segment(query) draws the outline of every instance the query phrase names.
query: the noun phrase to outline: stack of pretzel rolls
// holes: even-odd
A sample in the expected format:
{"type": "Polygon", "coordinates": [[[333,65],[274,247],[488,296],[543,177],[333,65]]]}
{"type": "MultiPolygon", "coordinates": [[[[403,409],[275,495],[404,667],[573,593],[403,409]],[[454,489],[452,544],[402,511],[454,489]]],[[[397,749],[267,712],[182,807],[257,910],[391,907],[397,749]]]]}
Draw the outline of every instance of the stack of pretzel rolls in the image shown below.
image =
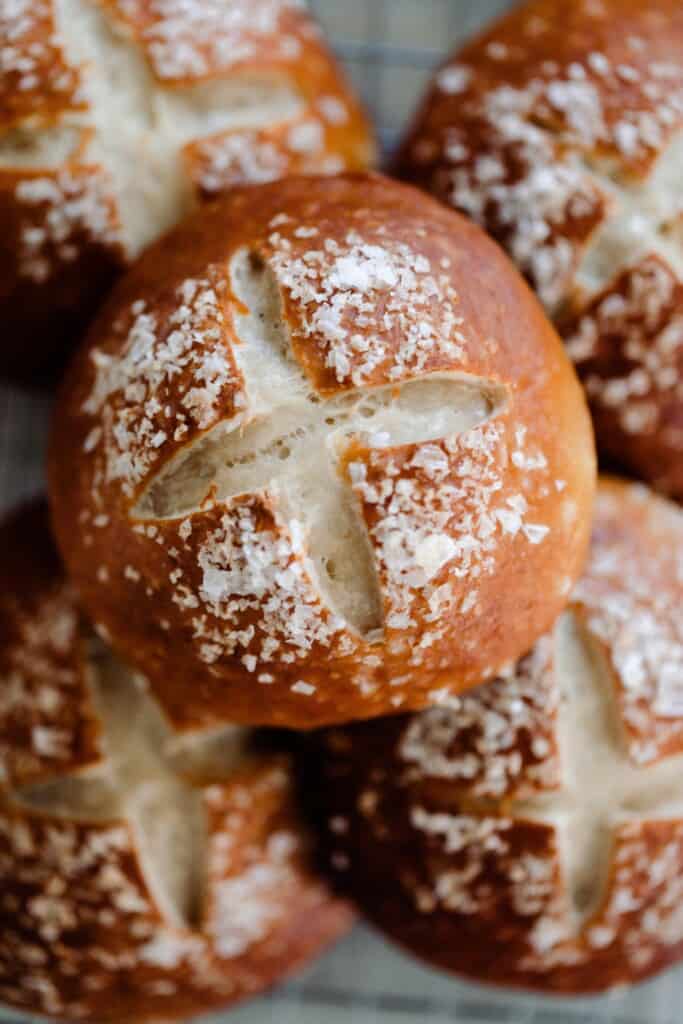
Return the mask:
{"type": "Polygon", "coordinates": [[[288,977],[346,932],[357,910],[412,955],[466,979],[572,995],[638,982],[683,958],[683,512],[681,368],[683,20],[672,0],[530,0],[462,49],[440,69],[393,165],[401,182],[375,172],[372,128],[300,0],[43,0],[0,13],[0,258],[7,372],[31,377],[72,350],[54,401],[47,461],[48,502],[28,506],[0,525],[0,924],[0,1001],[27,1013],[88,1024],[176,1021],[229,1006],[288,977]],[[637,477],[598,476],[594,427],[602,463],[637,477]]]}

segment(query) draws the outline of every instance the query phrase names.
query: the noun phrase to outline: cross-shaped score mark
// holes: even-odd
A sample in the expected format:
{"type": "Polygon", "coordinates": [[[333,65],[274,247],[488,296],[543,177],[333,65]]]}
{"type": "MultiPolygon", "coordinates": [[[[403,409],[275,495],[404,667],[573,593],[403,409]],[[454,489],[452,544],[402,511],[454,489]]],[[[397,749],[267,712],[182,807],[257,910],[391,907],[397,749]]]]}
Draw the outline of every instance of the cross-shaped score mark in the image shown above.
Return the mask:
{"type": "Polygon", "coordinates": [[[355,437],[372,449],[441,441],[484,423],[504,405],[507,394],[497,383],[450,374],[435,374],[399,384],[373,388],[358,387],[327,400],[315,393],[292,353],[290,341],[283,323],[278,288],[269,268],[244,250],[234,258],[231,268],[233,290],[248,311],[236,318],[241,344],[235,347],[235,355],[246,382],[248,418],[227,433],[223,423],[196,447],[196,458],[182,453],[150,488],[135,511],[143,517],[177,516],[199,506],[209,493],[219,502],[266,489],[274,494],[287,519],[302,524],[320,588],[332,609],[370,640],[382,626],[382,602],[374,560],[359,505],[339,471],[339,457],[355,437]]]}
{"type": "Polygon", "coordinates": [[[146,882],[169,920],[180,926],[197,924],[200,916],[206,880],[207,830],[201,787],[192,785],[192,775],[228,779],[249,731],[232,727],[194,738],[191,745],[176,738],[153,699],[142,688],[141,681],[97,643],[93,647],[88,669],[90,689],[102,727],[103,765],[82,774],[60,776],[47,783],[25,787],[15,793],[19,803],[56,817],[101,824],[117,820],[127,820],[133,829],[146,882]]]}
{"type": "Polygon", "coordinates": [[[563,785],[561,790],[514,802],[510,810],[510,816],[538,821],[558,827],[562,865],[576,929],[580,928],[600,905],[608,880],[615,827],[624,822],[683,816],[681,781],[683,777],[683,755],[671,757],[651,766],[636,767],[627,755],[611,675],[602,653],[598,651],[573,612],[567,612],[555,629],[555,671],[559,691],[558,736],[563,785]]]}
{"type": "MultiPolygon", "coordinates": [[[[239,74],[213,81],[198,81],[184,87],[159,85],[148,66],[148,59],[141,46],[116,28],[111,17],[96,3],[85,0],[61,0],[57,5],[57,18],[69,63],[84,75],[86,96],[91,108],[86,117],[86,127],[92,123],[96,132],[88,142],[88,158],[104,167],[114,188],[126,248],[133,256],[192,207],[192,194],[182,149],[192,142],[213,139],[216,156],[202,178],[225,188],[221,175],[234,153],[250,167],[252,175],[278,176],[283,159],[271,143],[270,167],[260,168],[246,133],[291,122],[295,144],[297,123],[306,115],[306,104],[292,83],[253,71],[246,82],[239,74]],[[221,133],[241,132],[241,145],[221,144],[221,133]]],[[[178,56],[200,61],[201,57],[192,40],[202,29],[188,17],[186,40],[178,45],[178,56]]],[[[306,126],[315,141],[322,145],[323,129],[313,114],[300,130],[305,143],[306,126]]],[[[65,144],[70,139],[78,150],[84,140],[71,129],[60,137],[65,144]]]]}

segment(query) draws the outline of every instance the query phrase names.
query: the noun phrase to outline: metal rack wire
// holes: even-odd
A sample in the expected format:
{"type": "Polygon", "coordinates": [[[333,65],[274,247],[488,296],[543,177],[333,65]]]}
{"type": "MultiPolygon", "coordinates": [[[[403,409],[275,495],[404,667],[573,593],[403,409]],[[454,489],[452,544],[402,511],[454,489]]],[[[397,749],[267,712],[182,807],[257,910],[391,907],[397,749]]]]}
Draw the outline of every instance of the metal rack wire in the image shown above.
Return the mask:
{"type": "MultiPolygon", "coordinates": [[[[361,927],[298,980],[232,1013],[207,1018],[207,1024],[400,1024],[676,1024],[681,1024],[680,999],[683,994],[683,970],[671,972],[635,990],[599,999],[560,1001],[488,990],[458,982],[424,968],[361,927]]],[[[413,108],[431,70],[447,50],[494,15],[512,4],[512,0],[310,0],[310,5],[323,21],[354,81],[376,119],[385,150],[391,149],[413,108]]],[[[28,396],[0,387],[0,507],[6,507],[42,487],[42,466],[50,403],[47,398],[28,396]]],[[[0,1011],[0,1021],[16,1024],[27,1019],[0,1011]]]]}
{"type": "Polygon", "coordinates": [[[433,67],[460,39],[474,31],[486,21],[511,5],[512,0],[309,0],[311,6],[326,26],[339,54],[346,64],[357,87],[374,115],[385,150],[392,146],[411,113],[433,67]]]}

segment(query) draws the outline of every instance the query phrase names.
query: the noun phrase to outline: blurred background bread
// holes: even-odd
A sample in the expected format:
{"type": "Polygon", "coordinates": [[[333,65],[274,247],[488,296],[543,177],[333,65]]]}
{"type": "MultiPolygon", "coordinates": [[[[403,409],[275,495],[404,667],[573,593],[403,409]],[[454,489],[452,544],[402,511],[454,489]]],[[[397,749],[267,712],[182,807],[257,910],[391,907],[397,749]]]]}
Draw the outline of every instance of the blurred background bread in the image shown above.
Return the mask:
{"type": "Polygon", "coordinates": [[[0,301],[4,337],[0,373],[30,378],[63,355],[63,345],[72,345],[109,285],[127,262],[189,211],[200,197],[210,197],[234,183],[271,180],[288,173],[326,173],[367,167],[375,157],[369,125],[314,21],[297,0],[152,0],[38,0],[34,3],[5,4],[0,10],[0,301]]]}
{"type": "Polygon", "coordinates": [[[69,373],[54,415],[50,468],[53,517],[61,550],[97,627],[143,671],[178,726],[233,720],[300,728],[426,706],[443,684],[455,691],[476,684],[528,649],[562,610],[585,557],[594,487],[594,451],[589,419],[577,380],[554,332],[514,267],[478,228],[416,190],[374,175],[347,175],[236,189],[149,250],[115,289],[69,373]]]}
{"type": "Polygon", "coordinates": [[[683,713],[683,512],[639,485],[604,479],[599,489],[590,558],[565,615],[533,651],[494,682],[424,712],[325,732],[305,778],[318,784],[318,814],[327,826],[329,862],[339,884],[381,930],[430,963],[476,980],[566,994],[593,992],[643,979],[683,958],[683,713]]]}
{"type": "Polygon", "coordinates": [[[3,557],[0,599],[0,1002],[53,1019],[105,1022],[181,1020],[252,995],[294,971],[350,926],[350,911],[330,894],[313,871],[310,837],[299,815],[290,757],[251,731],[230,726],[213,733],[176,737],[141,679],[96,638],[78,610],[72,586],[66,581],[49,537],[46,506],[38,504],[22,509],[0,528],[3,557]]]}
{"type": "Polygon", "coordinates": [[[683,498],[683,9],[677,0],[534,0],[517,8],[455,54],[439,70],[397,160],[397,171],[478,221],[504,245],[537,290],[564,337],[588,393],[602,456],[672,495],[683,498]]]}

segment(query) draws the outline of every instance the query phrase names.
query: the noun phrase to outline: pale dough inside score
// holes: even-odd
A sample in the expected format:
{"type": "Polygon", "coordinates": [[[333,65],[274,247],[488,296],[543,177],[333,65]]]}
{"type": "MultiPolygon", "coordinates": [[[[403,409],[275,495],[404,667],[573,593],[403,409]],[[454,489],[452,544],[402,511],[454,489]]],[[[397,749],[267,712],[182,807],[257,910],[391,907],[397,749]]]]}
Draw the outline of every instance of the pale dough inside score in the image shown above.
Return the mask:
{"type": "Polygon", "coordinates": [[[683,277],[683,247],[676,237],[676,228],[683,216],[680,191],[681,169],[683,162],[683,133],[679,133],[659,158],[654,169],[643,183],[633,184],[618,180],[610,171],[609,164],[598,164],[595,160],[588,162],[585,168],[601,189],[607,192],[613,204],[613,208],[606,222],[598,231],[588,247],[579,267],[577,278],[579,286],[590,298],[598,295],[614,278],[616,273],[636,263],[646,255],[657,254],[683,277]]]}
{"type": "Polygon", "coordinates": [[[668,758],[652,766],[635,767],[627,755],[613,684],[605,658],[582,627],[574,613],[569,610],[560,620],[555,631],[556,676],[560,690],[558,732],[563,786],[561,790],[514,803],[510,811],[511,817],[532,819],[552,824],[558,829],[561,856],[576,932],[599,907],[607,887],[613,842],[613,828],[626,821],[676,818],[682,817],[681,781],[683,777],[683,755],[668,758]]]}
{"type": "Polygon", "coordinates": [[[338,460],[353,437],[372,447],[380,448],[449,438],[481,424],[499,412],[506,402],[506,391],[488,382],[451,374],[434,374],[399,385],[353,390],[338,398],[326,399],[314,392],[293,355],[283,316],[278,288],[271,270],[244,249],[234,256],[230,270],[232,289],[249,312],[236,318],[240,344],[234,347],[235,358],[247,384],[248,408],[232,421],[215,427],[206,437],[176,457],[144,493],[133,513],[139,518],[173,518],[197,509],[212,491],[217,501],[226,502],[238,495],[267,490],[274,495],[292,533],[303,538],[309,558],[309,569],[330,608],[370,641],[381,639],[382,617],[381,595],[368,536],[355,495],[339,471],[338,460]]]}
{"type": "Polygon", "coordinates": [[[145,689],[144,681],[124,666],[99,642],[93,639],[88,664],[88,683],[102,727],[103,764],[75,775],[22,789],[16,795],[17,801],[46,813],[86,822],[127,820],[133,829],[146,882],[165,915],[177,926],[198,924],[202,913],[206,883],[207,845],[207,826],[202,800],[201,782],[228,781],[243,757],[251,730],[230,726],[210,732],[176,736],[145,689]]]}

